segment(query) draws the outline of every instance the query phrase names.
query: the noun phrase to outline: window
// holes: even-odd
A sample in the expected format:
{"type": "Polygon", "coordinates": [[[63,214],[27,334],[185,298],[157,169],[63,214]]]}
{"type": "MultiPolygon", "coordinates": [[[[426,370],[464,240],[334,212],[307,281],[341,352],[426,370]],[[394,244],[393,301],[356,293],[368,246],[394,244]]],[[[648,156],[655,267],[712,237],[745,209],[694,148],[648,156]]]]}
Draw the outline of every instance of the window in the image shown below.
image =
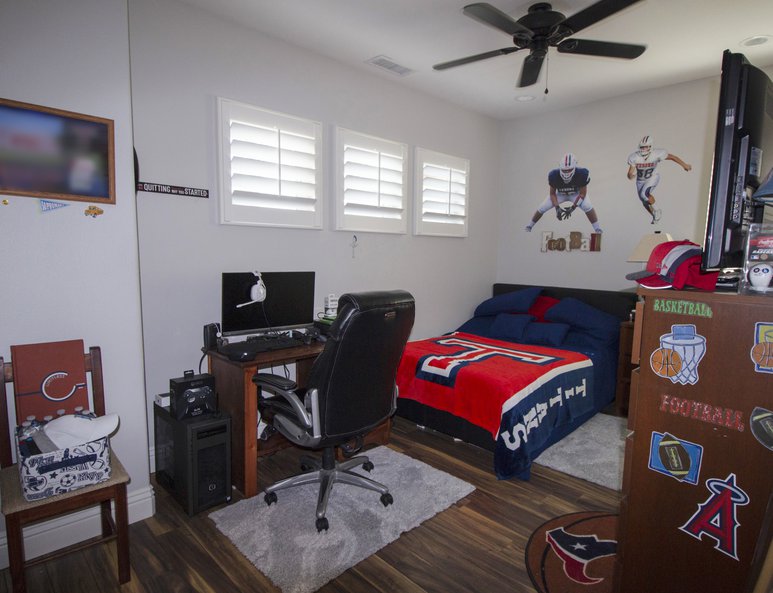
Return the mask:
{"type": "Polygon", "coordinates": [[[469,160],[446,155],[423,149],[416,148],[415,184],[416,198],[415,202],[414,233],[419,235],[467,237],[469,195],[469,160]]]}
{"type": "Polygon", "coordinates": [[[407,175],[405,166],[407,145],[337,128],[337,175],[336,230],[369,231],[392,233],[407,233],[407,175]]]}
{"type": "Polygon", "coordinates": [[[220,152],[220,223],[227,224],[309,228],[322,228],[321,124],[221,98],[218,101],[220,152]]]}

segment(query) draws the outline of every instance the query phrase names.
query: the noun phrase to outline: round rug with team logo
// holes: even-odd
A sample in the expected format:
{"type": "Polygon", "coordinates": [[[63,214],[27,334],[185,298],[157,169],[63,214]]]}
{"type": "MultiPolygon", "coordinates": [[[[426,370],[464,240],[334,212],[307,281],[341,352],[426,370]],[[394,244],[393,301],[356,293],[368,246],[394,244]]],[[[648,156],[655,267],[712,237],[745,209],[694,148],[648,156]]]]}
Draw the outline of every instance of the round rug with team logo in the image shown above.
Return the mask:
{"type": "Polygon", "coordinates": [[[541,593],[611,593],[613,589],[613,579],[617,542],[618,515],[604,512],[581,512],[559,516],[544,523],[533,532],[526,547],[526,564],[529,575],[536,589],[541,593]]]}

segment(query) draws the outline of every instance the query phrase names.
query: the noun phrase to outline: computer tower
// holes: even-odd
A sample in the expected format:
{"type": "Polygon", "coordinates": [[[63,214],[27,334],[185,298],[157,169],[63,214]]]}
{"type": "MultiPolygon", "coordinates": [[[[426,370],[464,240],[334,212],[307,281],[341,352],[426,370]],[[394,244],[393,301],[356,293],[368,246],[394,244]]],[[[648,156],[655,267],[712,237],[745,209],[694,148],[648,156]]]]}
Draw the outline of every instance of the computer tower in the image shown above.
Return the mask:
{"type": "Polygon", "coordinates": [[[191,516],[203,510],[231,500],[231,440],[230,436],[231,418],[226,412],[220,412],[178,420],[170,414],[170,409],[154,403],[156,481],[174,496],[191,516]]]}

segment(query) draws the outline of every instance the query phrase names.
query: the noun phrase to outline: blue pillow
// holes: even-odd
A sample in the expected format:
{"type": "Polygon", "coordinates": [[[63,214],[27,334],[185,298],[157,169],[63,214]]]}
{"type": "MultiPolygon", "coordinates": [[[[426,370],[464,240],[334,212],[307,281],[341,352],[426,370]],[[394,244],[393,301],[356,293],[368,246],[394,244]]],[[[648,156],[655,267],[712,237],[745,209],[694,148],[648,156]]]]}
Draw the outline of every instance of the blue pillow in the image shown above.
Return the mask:
{"type": "Polygon", "coordinates": [[[550,346],[558,347],[562,344],[570,328],[569,324],[559,323],[534,322],[527,325],[524,332],[523,337],[524,342],[530,344],[550,346]]]}
{"type": "Polygon", "coordinates": [[[490,328],[489,337],[519,342],[522,341],[524,330],[535,317],[527,314],[513,314],[501,313],[495,317],[494,321],[490,328]]]}
{"type": "Polygon", "coordinates": [[[490,336],[490,328],[495,320],[495,316],[482,316],[480,317],[475,317],[470,319],[460,326],[456,331],[473,334],[485,337],[490,336]]]}
{"type": "Polygon", "coordinates": [[[474,313],[475,316],[490,315],[496,315],[500,313],[526,313],[543,289],[539,287],[528,288],[499,295],[486,300],[479,304],[474,313]]]}
{"type": "Polygon", "coordinates": [[[589,335],[611,344],[618,339],[620,328],[620,320],[613,316],[574,298],[568,296],[549,309],[544,316],[547,321],[569,324],[574,329],[583,330],[589,335]]]}

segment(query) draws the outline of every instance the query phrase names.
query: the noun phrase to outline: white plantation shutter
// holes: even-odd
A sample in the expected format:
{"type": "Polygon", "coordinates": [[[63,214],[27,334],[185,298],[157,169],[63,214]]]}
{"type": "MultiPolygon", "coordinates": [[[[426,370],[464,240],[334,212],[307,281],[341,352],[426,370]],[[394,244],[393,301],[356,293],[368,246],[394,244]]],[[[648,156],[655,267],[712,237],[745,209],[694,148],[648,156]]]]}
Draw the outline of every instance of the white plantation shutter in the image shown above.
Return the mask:
{"type": "Polygon", "coordinates": [[[321,127],[319,123],[261,109],[225,99],[219,99],[220,152],[221,172],[220,205],[221,223],[248,225],[321,228],[322,218],[321,205],[321,127]]]}
{"type": "Polygon", "coordinates": [[[416,201],[414,223],[414,233],[419,235],[454,236],[467,237],[469,197],[469,160],[438,153],[417,147],[415,174],[416,201]]]}
{"type": "Polygon", "coordinates": [[[348,130],[337,128],[337,190],[336,229],[341,230],[368,231],[395,233],[407,233],[407,200],[406,145],[361,134],[348,130]]]}

